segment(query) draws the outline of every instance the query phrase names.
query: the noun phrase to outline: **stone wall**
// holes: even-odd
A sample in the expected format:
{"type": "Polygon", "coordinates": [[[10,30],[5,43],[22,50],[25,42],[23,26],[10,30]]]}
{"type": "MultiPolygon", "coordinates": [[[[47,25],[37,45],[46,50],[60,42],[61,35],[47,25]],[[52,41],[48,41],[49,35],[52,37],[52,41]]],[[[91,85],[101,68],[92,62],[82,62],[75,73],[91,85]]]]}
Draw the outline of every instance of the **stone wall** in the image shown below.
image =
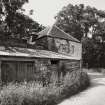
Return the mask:
{"type": "MultiPolygon", "coordinates": [[[[1,78],[3,82],[7,82],[18,81],[20,82],[25,80],[30,81],[34,80],[35,81],[45,82],[46,80],[49,81],[50,81],[52,75],[54,76],[58,76],[58,78],[61,74],[65,75],[68,72],[76,71],[80,71],[80,61],[74,60],[66,60],[50,59],[35,59],[35,61],[33,62],[25,62],[21,61],[15,62],[17,61],[3,61],[1,67],[2,65],[1,69],[1,73],[2,71],[1,76],[3,78],[1,78]]],[[[54,77],[53,77],[54,79],[56,78],[54,77]]]]}
{"type": "Polygon", "coordinates": [[[81,67],[80,69],[80,61],[78,60],[79,61],[75,60],[58,60],[44,59],[40,59],[39,61],[39,59],[35,61],[36,70],[38,75],[36,76],[41,76],[39,77],[43,76],[44,73],[46,76],[49,76],[49,79],[52,74],[57,74],[59,77],[60,74],[64,74],[64,75],[68,72],[76,71],[80,71],[81,67]]]}
{"type": "Polygon", "coordinates": [[[48,50],[48,44],[47,37],[42,37],[44,38],[41,38],[37,40],[36,41],[34,47],[35,45],[35,49],[46,50],[48,50]]]}
{"type": "Polygon", "coordinates": [[[81,59],[82,55],[82,44],[80,43],[75,42],[71,41],[58,38],[48,37],[50,36],[46,37],[46,36],[41,38],[37,40],[36,41],[35,47],[36,46],[35,48],[37,49],[41,49],[48,50],[62,54],[70,56],[76,59],[81,59]]]}

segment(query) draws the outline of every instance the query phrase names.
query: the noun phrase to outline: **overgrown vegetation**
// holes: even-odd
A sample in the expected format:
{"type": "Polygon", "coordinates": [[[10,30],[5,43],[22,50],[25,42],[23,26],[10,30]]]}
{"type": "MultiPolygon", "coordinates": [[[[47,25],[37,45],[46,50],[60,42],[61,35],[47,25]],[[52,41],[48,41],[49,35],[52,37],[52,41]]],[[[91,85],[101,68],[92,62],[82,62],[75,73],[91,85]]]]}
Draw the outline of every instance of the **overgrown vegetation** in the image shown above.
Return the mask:
{"type": "MultiPolygon", "coordinates": [[[[25,10],[24,8],[23,10],[23,5],[29,2],[29,0],[0,0],[0,37],[3,38],[4,38],[4,42],[6,37],[7,38],[17,38],[21,40],[22,39],[28,37],[29,39],[30,35],[30,34],[41,31],[44,27],[41,25],[36,21],[35,21],[28,16],[24,14],[25,10]]],[[[32,15],[32,10],[30,11],[31,13],[32,15]]]]}
{"type": "Polygon", "coordinates": [[[73,95],[88,87],[90,83],[88,76],[85,72],[79,71],[74,71],[70,73],[68,73],[64,76],[66,77],[60,77],[60,81],[59,82],[57,81],[59,80],[51,78],[53,82],[48,85],[43,87],[42,84],[41,84],[37,82],[32,82],[26,83],[26,82],[19,84],[21,83],[12,84],[12,83],[7,85],[3,87],[0,93],[0,104],[3,105],[55,105],[59,103],[64,99],[73,95]]]}

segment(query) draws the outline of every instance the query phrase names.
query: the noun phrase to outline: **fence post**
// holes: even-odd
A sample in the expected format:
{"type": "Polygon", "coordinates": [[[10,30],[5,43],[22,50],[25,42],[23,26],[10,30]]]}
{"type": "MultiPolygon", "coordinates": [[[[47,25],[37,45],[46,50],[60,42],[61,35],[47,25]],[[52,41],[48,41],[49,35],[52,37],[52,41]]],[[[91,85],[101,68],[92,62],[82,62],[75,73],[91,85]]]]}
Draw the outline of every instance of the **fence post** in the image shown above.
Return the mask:
{"type": "Polygon", "coordinates": [[[1,67],[2,61],[0,59],[0,86],[2,83],[2,79],[1,77],[2,73],[1,75],[2,70],[1,72],[1,67]]]}

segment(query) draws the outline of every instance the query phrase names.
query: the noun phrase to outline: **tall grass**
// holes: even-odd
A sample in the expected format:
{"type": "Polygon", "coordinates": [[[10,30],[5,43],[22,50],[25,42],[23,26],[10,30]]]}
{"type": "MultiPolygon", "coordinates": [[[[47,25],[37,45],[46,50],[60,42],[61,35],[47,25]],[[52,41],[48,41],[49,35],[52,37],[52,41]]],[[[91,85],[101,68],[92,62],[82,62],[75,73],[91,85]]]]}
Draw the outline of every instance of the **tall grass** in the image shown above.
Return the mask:
{"type": "Polygon", "coordinates": [[[61,74],[59,81],[57,77],[58,76],[52,75],[51,78],[51,83],[49,85],[43,86],[43,84],[36,82],[33,81],[28,83],[26,82],[19,84],[21,83],[12,84],[12,83],[7,85],[3,87],[0,93],[0,104],[3,105],[55,105],[60,102],[64,99],[71,96],[84,89],[88,86],[89,86],[89,79],[86,73],[85,73],[81,71],[74,71],[71,73],[67,73],[64,78],[61,74]]]}

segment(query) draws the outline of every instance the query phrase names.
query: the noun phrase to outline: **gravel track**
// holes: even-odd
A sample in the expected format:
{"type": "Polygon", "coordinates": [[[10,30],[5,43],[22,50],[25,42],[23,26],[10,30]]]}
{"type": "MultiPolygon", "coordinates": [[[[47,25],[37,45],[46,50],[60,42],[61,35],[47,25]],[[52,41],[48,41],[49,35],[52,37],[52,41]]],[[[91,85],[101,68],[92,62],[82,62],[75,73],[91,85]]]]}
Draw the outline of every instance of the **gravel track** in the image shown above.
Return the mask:
{"type": "Polygon", "coordinates": [[[84,91],[70,98],[65,100],[61,103],[58,105],[105,105],[105,76],[99,73],[88,73],[91,79],[92,85],[91,87],[84,91]]]}

